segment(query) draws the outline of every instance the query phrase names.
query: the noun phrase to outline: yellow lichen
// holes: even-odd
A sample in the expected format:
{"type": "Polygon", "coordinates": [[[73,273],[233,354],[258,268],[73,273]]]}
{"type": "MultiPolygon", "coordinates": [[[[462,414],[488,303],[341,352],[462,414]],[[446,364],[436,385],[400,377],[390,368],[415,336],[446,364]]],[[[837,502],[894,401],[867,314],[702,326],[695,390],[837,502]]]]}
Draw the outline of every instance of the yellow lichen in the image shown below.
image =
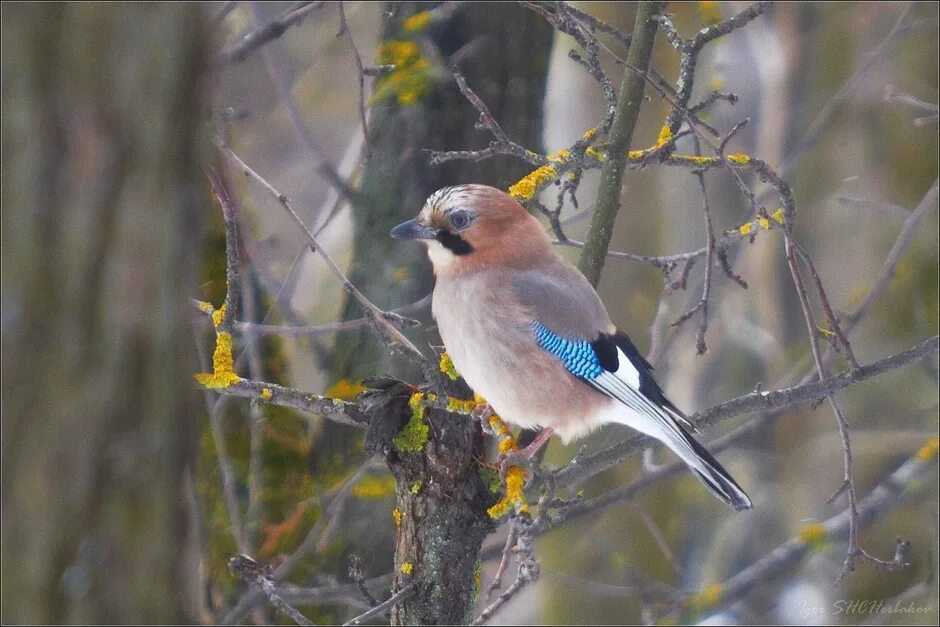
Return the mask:
{"type": "Polygon", "coordinates": [[[403,575],[410,576],[413,572],[414,566],[412,562],[406,561],[401,564],[400,571],[403,575]]]}
{"type": "Polygon", "coordinates": [[[394,493],[396,485],[393,477],[389,476],[384,476],[378,477],[372,476],[368,476],[352,488],[352,494],[358,498],[365,499],[375,499],[384,497],[394,493]]]}
{"type": "Polygon", "coordinates": [[[508,188],[508,195],[521,200],[531,200],[534,196],[551,182],[560,176],[554,164],[563,164],[571,158],[571,150],[563,149],[546,156],[551,163],[537,168],[508,188]]]}
{"type": "Polygon", "coordinates": [[[240,381],[240,377],[234,372],[234,362],[232,350],[232,341],[231,334],[226,332],[216,332],[216,345],[213,357],[213,373],[198,373],[194,375],[195,380],[208,389],[225,389],[240,381]]]}
{"type": "Polygon", "coordinates": [[[381,44],[378,51],[379,64],[396,66],[392,71],[378,79],[375,90],[369,101],[370,105],[394,97],[400,105],[409,105],[414,103],[430,91],[432,83],[431,69],[428,60],[422,56],[421,50],[416,42],[403,40],[390,40],[381,44]]]}
{"type": "Polygon", "coordinates": [[[226,305],[224,304],[217,310],[213,311],[211,315],[212,317],[213,323],[216,328],[220,327],[225,317],[226,309],[226,305]]]}
{"type": "Polygon", "coordinates": [[[827,533],[824,524],[818,523],[810,523],[803,525],[799,532],[798,537],[799,541],[809,546],[818,547],[824,545],[827,539],[827,533]]]}
{"type": "Polygon", "coordinates": [[[594,147],[588,147],[585,152],[589,156],[590,156],[600,162],[604,160],[605,156],[601,151],[594,147]]]}
{"type": "Polygon", "coordinates": [[[393,439],[393,445],[396,451],[415,453],[420,452],[427,442],[429,434],[429,428],[424,419],[425,408],[423,404],[425,394],[416,391],[408,402],[413,414],[405,426],[393,439]]]}
{"type": "Polygon", "coordinates": [[[753,228],[753,224],[749,222],[742,225],[737,229],[741,235],[748,235],[752,232],[753,228]]]}
{"type": "Polygon", "coordinates": [[[645,155],[647,151],[641,150],[633,150],[628,152],[628,159],[635,160],[642,159],[645,155]]]}
{"type": "Polygon", "coordinates": [[[597,133],[597,128],[591,128],[583,134],[582,139],[584,141],[592,141],[596,137],[597,133]]]}
{"type": "Polygon", "coordinates": [[[523,200],[531,200],[537,192],[550,182],[558,177],[558,173],[554,166],[550,165],[544,165],[534,170],[514,184],[508,188],[509,195],[515,198],[523,200]]]}
{"type": "Polygon", "coordinates": [[[745,165],[749,163],[752,158],[743,153],[732,153],[727,155],[727,159],[732,163],[739,165],[745,165]]]}
{"type": "Polygon", "coordinates": [[[211,315],[214,309],[210,303],[203,301],[197,301],[197,307],[204,313],[211,315]]]}
{"type": "Polygon", "coordinates": [[[785,221],[784,216],[784,208],[779,208],[771,215],[772,219],[782,225],[785,221]]]}
{"type": "Polygon", "coordinates": [[[458,379],[460,376],[447,352],[442,352],[439,362],[439,370],[446,375],[449,379],[454,380],[458,379]]]}
{"type": "Polygon", "coordinates": [[[264,400],[269,400],[273,397],[273,393],[271,389],[266,387],[261,390],[260,397],[264,400]]]}
{"type": "Polygon", "coordinates": [[[413,495],[418,495],[423,485],[423,480],[419,479],[414,482],[410,488],[410,493],[413,495]]]}
{"type": "Polygon", "coordinates": [[[714,162],[716,160],[713,158],[696,155],[673,155],[673,159],[677,159],[697,165],[706,165],[714,162]]]}
{"type": "Polygon", "coordinates": [[[431,20],[431,13],[428,11],[422,11],[411,16],[405,19],[402,24],[403,30],[408,33],[417,33],[422,31],[427,27],[431,20]]]}
{"type": "Polygon", "coordinates": [[[325,395],[331,398],[342,400],[354,400],[359,394],[365,390],[365,387],[360,380],[341,379],[334,384],[326,391],[325,395]]]}
{"type": "Polygon", "coordinates": [[[668,125],[664,125],[661,129],[659,135],[655,144],[651,149],[656,149],[661,147],[666,144],[672,139],[673,135],[671,130],[668,125]]]}
{"type": "Polygon", "coordinates": [[[770,220],[766,217],[760,215],[757,219],[757,222],[760,227],[764,229],[770,229],[770,220]]]}
{"type": "Polygon", "coordinates": [[[827,338],[831,338],[835,337],[836,334],[832,331],[821,327],[817,327],[818,332],[827,338]]]}
{"type": "Polygon", "coordinates": [[[380,63],[398,66],[403,66],[413,62],[419,58],[421,54],[420,47],[414,41],[398,40],[391,40],[382,43],[379,47],[377,55],[380,63]]]}
{"type": "Polygon", "coordinates": [[[713,607],[720,601],[724,593],[723,588],[721,584],[715,583],[706,586],[697,593],[687,597],[686,604],[692,610],[700,612],[713,607]]]}
{"type": "MultiPolygon", "coordinates": [[[[512,466],[506,472],[506,490],[503,498],[488,510],[489,516],[495,520],[503,516],[511,509],[515,508],[516,513],[529,513],[529,507],[525,498],[523,490],[525,482],[525,471],[522,467],[512,466]]],[[[495,413],[489,419],[489,425],[498,441],[499,454],[504,454],[517,449],[517,445],[508,427],[495,413]]]]}
{"type": "Polygon", "coordinates": [[[931,461],[936,457],[940,451],[940,438],[936,437],[933,437],[917,451],[916,458],[919,462],[924,463],[931,461]]]}
{"type": "Polygon", "coordinates": [[[395,522],[396,527],[400,527],[402,521],[403,515],[402,511],[396,507],[392,511],[392,516],[395,522]]]}
{"type": "Polygon", "coordinates": [[[504,497],[486,511],[492,519],[497,519],[502,517],[514,508],[516,513],[529,513],[529,507],[525,498],[523,489],[525,484],[525,470],[521,467],[513,466],[508,469],[506,476],[506,491],[504,497]]]}
{"type": "Polygon", "coordinates": [[[452,412],[463,414],[470,414],[478,404],[473,400],[465,400],[448,397],[447,400],[447,409],[452,412]]]}

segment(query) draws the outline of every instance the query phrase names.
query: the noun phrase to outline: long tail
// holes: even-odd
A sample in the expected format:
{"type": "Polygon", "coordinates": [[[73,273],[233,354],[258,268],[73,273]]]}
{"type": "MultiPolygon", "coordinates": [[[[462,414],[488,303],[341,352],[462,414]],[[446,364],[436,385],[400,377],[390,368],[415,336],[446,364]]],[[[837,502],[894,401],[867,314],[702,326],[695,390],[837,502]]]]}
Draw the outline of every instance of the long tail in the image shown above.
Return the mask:
{"type": "Polygon", "coordinates": [[[738,511],[752,508],[752,503],[747,495],[718,461],[698,442],[678,424],[678,430],[666,430],[667,436],[664,441],[690,468],[693,472],[712,493],[738,511]]]}

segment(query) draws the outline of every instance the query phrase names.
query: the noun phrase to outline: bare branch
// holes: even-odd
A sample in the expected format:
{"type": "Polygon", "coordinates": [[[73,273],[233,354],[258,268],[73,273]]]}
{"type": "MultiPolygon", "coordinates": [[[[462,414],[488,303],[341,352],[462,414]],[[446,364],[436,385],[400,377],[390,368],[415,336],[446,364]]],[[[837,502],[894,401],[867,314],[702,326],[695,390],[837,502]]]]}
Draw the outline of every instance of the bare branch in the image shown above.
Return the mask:
{"type": "Polygon", "coordinates": [[[352,34],[347,24],[343,2],[337,4],[341,24],[340,35],[345,34],[350,45],[357,68],[358,73],[359,93],[359,109],[360,121],[363,133],[365,153],[367,160],[371,150],[367,121],[366,117],[365,96],[365,71],[360,54],[352,34]]]}
{"type": "Polygon", "coordinates": [[[408,599],[412,597],[416,594],[415,582],[410,582],[399,590],[387,600],[379,604],[353,619],[343,624],[346,625],[358,625],[374,617],[384,613],[388,613],[392,608],[400,602],[408,599]]]}
{"type": "Polygon", "coordinates": [[[288,29],[301,21],[311,12],[323,6],[325,2],[321,1],[313,2],[309,0],[297,3],[285,12],[272,20],[245,35],[231,48],[219,55],[218,60],[221,64],[240,63],[250,54],[262,46],[279,37],[288,29]]]}
{"type": "Polygon", "coordinates": [[[262,568],[250,557],[242,554],[232,557],[229,561],[229,567],[233,573],[237,575],[245,581],[257,585],[265,594],[273,605],[299,625],[312,626],[314,624],[288,603],[282,599],[275,584],[271,579],[267,568],[262,568]]]}

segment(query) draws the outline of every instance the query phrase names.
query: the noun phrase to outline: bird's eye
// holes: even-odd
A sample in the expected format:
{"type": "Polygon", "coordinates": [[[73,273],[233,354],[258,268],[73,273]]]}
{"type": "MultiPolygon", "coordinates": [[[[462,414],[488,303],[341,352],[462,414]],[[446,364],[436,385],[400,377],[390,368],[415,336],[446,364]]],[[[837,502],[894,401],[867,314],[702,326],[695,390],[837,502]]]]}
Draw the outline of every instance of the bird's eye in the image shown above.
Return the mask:
{"type": "Polygon", "coordinates": [[[451,211],[448,217],[450,222],[453,227],[459,230],[465,228],[470,225],[472,218],[469,212],[461,210],[451,211]]]}

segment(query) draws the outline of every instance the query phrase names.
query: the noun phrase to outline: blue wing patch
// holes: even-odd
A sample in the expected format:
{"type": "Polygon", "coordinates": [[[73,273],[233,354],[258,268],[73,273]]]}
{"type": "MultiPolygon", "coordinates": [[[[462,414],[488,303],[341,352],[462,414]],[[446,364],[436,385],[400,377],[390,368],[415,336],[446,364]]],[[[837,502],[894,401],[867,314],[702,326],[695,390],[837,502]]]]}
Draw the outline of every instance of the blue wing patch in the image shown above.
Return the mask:
{"type": "Polygon", "coordinates": [[[569,340],[559,336],[538,321],[532,321],[532,328],[538,345],[543,349],[559,358],[569,372],[583,379],[591,380],[596,378],[604,372],[600,359],[589,342],[582,340],[569,340]]]}

